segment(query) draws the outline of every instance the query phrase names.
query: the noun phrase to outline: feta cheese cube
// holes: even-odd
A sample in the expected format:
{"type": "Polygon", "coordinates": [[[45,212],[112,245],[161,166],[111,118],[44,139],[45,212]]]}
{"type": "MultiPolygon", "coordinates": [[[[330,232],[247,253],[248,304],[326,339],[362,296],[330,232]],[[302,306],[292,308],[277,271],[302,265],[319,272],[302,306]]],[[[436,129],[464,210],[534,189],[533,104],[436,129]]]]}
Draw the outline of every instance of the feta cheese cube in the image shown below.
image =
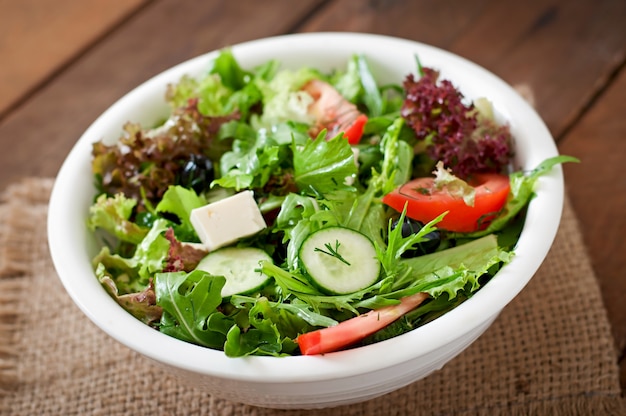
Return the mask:
{"type": "Polygon", "coordinates": [[[191,211],[190,220],[201,242],[211,251],[231,244],[242,238],[255,234],[266,227],[265,221],[254,199],[253,192],[248,190],[195,209],[191,211]]]}

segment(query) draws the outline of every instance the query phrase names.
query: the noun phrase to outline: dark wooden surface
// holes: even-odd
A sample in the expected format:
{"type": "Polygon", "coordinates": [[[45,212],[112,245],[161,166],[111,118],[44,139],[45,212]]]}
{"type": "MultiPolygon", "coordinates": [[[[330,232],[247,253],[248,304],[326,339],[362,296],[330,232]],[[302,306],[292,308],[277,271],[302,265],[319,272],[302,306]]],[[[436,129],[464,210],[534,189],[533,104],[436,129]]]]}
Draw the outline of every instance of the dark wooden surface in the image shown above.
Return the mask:
{"type": "Polygon", "coordinates": [[[616,361],[621,364],[622,386],[626,387],[626,191],[626,66],[626,2],[622,0],[532,0],[521,2],[474,0],[435,2],[424,0],[373,0],[367,1],[313,0],[220,1],[164,0],[57,0],[52,8],[37,0],[0,1],[0,191],[23,176],[54,176],[71,147],[88,125],[120,96],[151,76],[179,62],[211,50],[260,37],[300,32],[327,31],[348,31],[378,33],[411,39],[441,47],[479,63],[511,84],[526,89],[563,153],[579,157],[583,163],[565,166],[567,192],[577,214],[599,283],[615,339],[616,361]]]}

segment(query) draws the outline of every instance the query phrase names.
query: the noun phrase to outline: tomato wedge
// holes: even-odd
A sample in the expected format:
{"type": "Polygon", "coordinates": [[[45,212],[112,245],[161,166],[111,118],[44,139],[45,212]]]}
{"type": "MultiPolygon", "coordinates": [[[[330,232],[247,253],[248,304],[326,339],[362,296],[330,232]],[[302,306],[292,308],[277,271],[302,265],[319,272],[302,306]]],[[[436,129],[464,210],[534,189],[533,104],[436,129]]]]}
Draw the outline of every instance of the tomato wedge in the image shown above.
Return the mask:
{"type": "Polygon", "coordinates": [[[362,136],[363,132],[364,126],[368,119],[366,115],[360,112],[355,105],[347,100],[331,85],[320,80],[314,79],[305,84],[302,89],[312,96],[315,101],[308,106],[308,113],[315,117],[316,123],[311,133],[315,137],[322,129],[327,129],[331,138],[342,132],[350,144],[358,144],[362,136]]]}
{"type": "Polygon", "coordinates": [[[364,127],[368,119],[366,115],[360,114],[349,126],[345,128],[344,135],[350,144],[354,145],[359,143],[364,131],[364,127]]]}
{"type": "Polygon", "coordinates": [[[495,218],[506,202],[510,189],[509,176],[498,174],[486,173],[474,175],[468,183],[475,188],[475,201],[473,206],[467,205],[462,198],[451,195],[445,188],[437,190],[434,184],[434,178],[429,177],[417,178],[399,187],[383,197],[383,203],[402,213],[406,203],[407,209],[406,215],[410,218],[426,223],[434,219],[443,213],[449,211],[438,225],[439,228],[455,232],[472,232],[486,228],[491,220],[495,218]]]}
{"type": "Polygon", "coordinates": [[[303,355],[311,355],[322,354],[337,351],[354,344],[359,341],[390,324],[402,316],[414,309],[427,299],[429,295],[421,292],[401,299],[399,304],[383,307],[352,318],[333,326],[303,334],[298,336],[297,340],[300,350],[303,355]]]}

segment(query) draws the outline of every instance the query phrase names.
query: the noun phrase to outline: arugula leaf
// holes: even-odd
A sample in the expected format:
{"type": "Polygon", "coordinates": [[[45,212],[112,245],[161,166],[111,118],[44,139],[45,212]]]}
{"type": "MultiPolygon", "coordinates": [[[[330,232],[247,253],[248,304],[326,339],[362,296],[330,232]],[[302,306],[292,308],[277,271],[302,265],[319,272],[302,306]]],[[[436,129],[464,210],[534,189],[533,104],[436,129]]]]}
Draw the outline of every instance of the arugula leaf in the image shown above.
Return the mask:
{"type": "Polygon", "coordinates": [[[236,322],[237,315],[228,316],[223,313],[218,311],[210,314],[207,319],[206,323],[206,327],[208,331],[221,333],[225,338],[232,327],[236,322]]]}
{"type": "MultiPolygon", "coordinates": [[[[379,294],[388,292],[392,284],[393,278],[387,277],[359,291],[344,295],[319,295],[299,294],[295,295],[302,301],[307,303],[317,311],[324,309],[329,313],[340,311],[345,312],[342,320],[359,314],[359,309],[368,303],[368,299],[377,298],[379,294]]],[[[395,300],[390,303],[399,303],[395,300]]],[[[365,309],[370,309],[366,305],[365,309]]]]}
{"type": "Polygon", "coordinates": [[[295,294],[299,294],[322,295],[304,276],[289,272],[279,267],[268,261],[263,261],[260,265],[261,272],[273,278],[278,286],[282,289],[284,296],[291,293],[295,294]]]}
{"type": "Polygon", "coordinates": [[[315,140],[309,140],[301,150],[293,146],[293,158],[295,182],[300,190],[310,195],[323,194],[341,189],[352,189],[345,182],[347,178],[357,173],[357,168],[354,159],[354,155],[348,142],[341,134],[329,140],[325,140],[326,132],[322,132],[315,140]]]}
{"type": "Polygon", "coordinates": [[[250,326],[243,332],[238,325],[233,325],[228,332],[224,350],[225,354],[230,357],[238,357],[250,355],[269,355],[278,356],[282,349],[281,335],[276,325],[269,319],[264,316],[272,312],[267,306],[267,298],[262,298],[254,302],[249,312],[249,318],[250,326]]]}
{"type": "Polygon", "coordinates": [[[224,353],[229,357],[239,357],[251,355],[264,355],[279,356],[282,349],[282,344],[279,332],[273,324],[268,320],[257,319],[259,327],[252,327],[244,332],[236,325],[232,326],[227,335],[227,339],[224,345],[224,353]]]}
{"type": "Polygon", "coordinates": [[[160,331],[164,333],[182,340],[211,348],[222,349],[226,340],[225,336],[221,332],[210,329],[207,325],[207,320],[209,316],[217,312],[217,307],[222,303],[221,291],[226,279],[222,276],[212,276],[204,271],[194,270],[188,274],[183,272],[167,273],[157,273],[155,279],[155,289],[157,304],[163,308],[163,315],[161,319],[160,331]]]}

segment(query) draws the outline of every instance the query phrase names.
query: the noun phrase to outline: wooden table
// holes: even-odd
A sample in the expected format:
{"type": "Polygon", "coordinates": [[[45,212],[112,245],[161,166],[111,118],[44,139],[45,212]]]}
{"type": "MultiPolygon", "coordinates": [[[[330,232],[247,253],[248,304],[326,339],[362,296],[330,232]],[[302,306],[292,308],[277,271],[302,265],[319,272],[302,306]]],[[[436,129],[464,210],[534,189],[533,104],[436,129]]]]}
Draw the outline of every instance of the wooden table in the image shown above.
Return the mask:
{"type": "Polygon", "coordinates": [[[425,0],[372,0],[368,1],[310,0],[250,0],[201,2],[189,0],[23,0],[16,2],[0,1],[0,190],[23,176],[54,176],[68,151],[87,126],[116,99],[146,79],[179,62],[211,50],[255,38],[298,32],[329,31],[371,32],[412,39],[437,46],[475,61],[511,84],[524,87],[555,138],[562,153],[578,156],[583,163],[565,165],[567,191],[578,216],[593,265],[598,277],[615,340],[616,359],[621,365],[622,385],[626,391],[626,178],[623,168],[626,164],[626,2],[622,0],[533,0],[516,2],[476,0],[434,2],[425,0]]]}

